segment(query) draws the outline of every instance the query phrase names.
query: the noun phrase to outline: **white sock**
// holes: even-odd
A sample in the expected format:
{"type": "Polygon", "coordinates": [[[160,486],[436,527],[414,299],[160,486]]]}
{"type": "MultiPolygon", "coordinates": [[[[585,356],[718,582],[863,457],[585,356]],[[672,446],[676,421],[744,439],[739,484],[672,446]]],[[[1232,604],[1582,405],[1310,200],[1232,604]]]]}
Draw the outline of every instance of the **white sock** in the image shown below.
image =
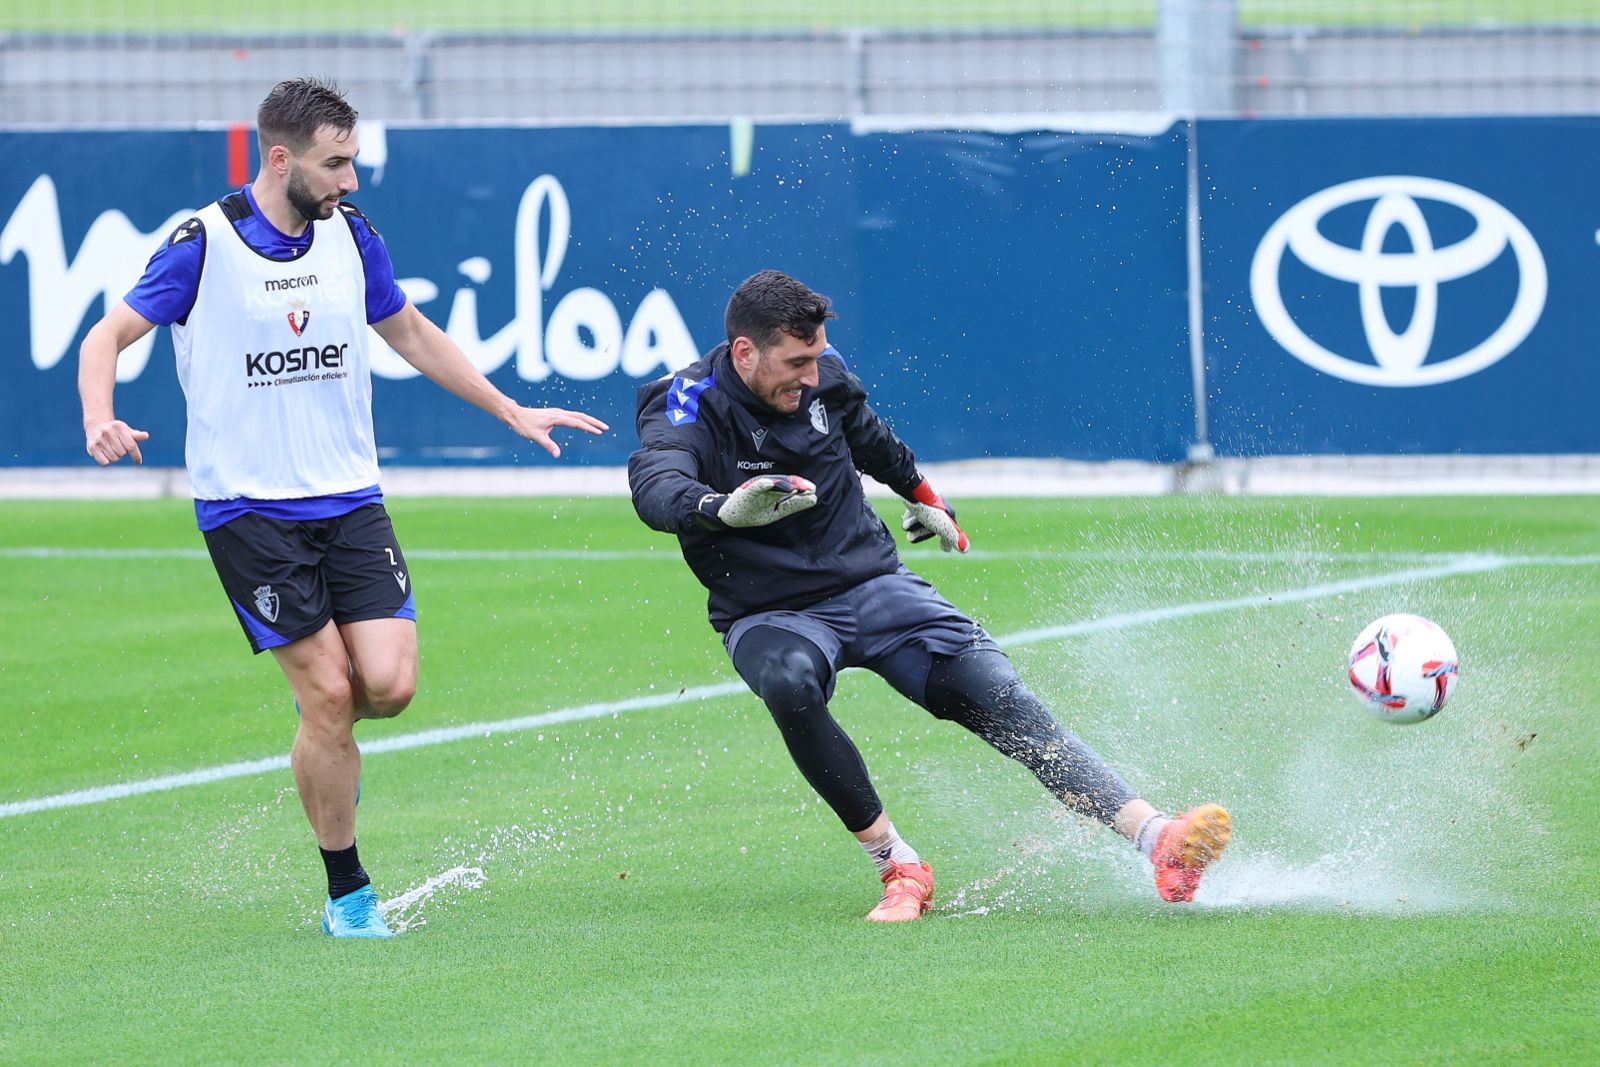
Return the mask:
{"type": "Polygon", "coordinates": [[[1151,858],[1162,829],[1172,820],[1168,817],[1159,813],[1149,817],[1140,824],[1133,838],[1134,846],[1147,858],[1151,858]]]}
{"type": "Polygon", "coordinates": [[[859,842],[874,862],[880,875],[887,871],[890,863],[913,864],[920,862],[920,855],[901,838],[891,822],[883,832],[872,839],[859,842]]]}

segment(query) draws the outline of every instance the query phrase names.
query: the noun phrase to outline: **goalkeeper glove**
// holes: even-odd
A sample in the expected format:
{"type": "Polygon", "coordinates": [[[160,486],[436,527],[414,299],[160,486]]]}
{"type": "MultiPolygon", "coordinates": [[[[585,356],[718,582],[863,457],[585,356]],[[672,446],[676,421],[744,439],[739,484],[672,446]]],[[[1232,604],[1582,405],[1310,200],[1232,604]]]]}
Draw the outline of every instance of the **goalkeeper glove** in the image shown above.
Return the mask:
{"type": "Polygon", "coordinates": [[[730,494],[705,494],[696,506],[696,519],[707,529],[746,528],[767,525],[814,506],[818,502],[814,484],[798,476],[768,475],[749,479],[730,494]]]}
{"type": "Polygon", "coordinates": [[[907,534],[909,542],[914,544],[934,537],[938,538],[941,549],[946,552],[957,551],[964,553],[969,550],[969,540],[957,523],[955,513],[948,503],[934,491],[929,482],[924,477],[913,490],[913,499],[907,503],[902,525],[907,534]]]}

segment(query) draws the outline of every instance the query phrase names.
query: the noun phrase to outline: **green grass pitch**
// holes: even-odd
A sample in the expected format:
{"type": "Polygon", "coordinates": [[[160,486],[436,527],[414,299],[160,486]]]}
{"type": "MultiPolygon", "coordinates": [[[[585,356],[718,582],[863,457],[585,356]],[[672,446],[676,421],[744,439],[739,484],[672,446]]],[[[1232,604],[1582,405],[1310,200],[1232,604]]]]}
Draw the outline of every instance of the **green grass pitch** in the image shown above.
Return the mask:
{"type": "Polygon", "coordinates": [[[1144,862],[1110,832],[1062,815],[1026,772],[857,671],[842,678],[833,708],[860,744],[897,825],[936,867],[939,900],[924,922],[882,929],[860,919],[877,896],[871,865],[797,774],[764,711],[747,695],[697,692],[734,679],[672,540],[639,526],[625,500],[391,500],[416,583],[422,635],[422,692],[404,717],[360,729],[364,744],[639,697],[644,707],[368,753],[360,818],[361,853],[386,900],[409,895],[405,932],[389,943],[336,943],[315,929],[322,874],[287,770],[275,769],[81,805],[34,810],[41,798],[285,755],[296,719],[271,657],[251,657],[215,582],[186,502],[6,503],[0,510],[0,1062],[435,1062],[880,1064],[901,1048],[919,1063],[1580,1063],[1600,1041],[1595,752],[1600,743],[1600,507],[1593,498],[1310,499],[958,500],[977,552],[969,559],[907,549],[908,560],[1004,640],[1033,688],[1159,806],[1218,799],[1235,813],[1236,842],[1187,908],[1157,901],[1144,862]],[[1345,691],[1344,652],[1364,622],[1397,609],[1443,622],[1463,655],[1460,689],[1438,719],[1406,728],[1373,721],[1345,691]]]}

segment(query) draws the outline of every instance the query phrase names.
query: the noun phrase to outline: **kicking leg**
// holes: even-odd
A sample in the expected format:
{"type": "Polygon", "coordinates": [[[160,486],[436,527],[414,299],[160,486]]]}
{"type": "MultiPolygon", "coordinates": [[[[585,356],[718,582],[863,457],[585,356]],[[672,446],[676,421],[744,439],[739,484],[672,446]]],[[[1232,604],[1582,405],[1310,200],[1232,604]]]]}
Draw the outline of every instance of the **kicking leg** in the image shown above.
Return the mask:
{"type": "Polygon", "coordinates": [[[962,724],[1005,755],[1025,765],[1052,795],[1062,799],[1069,807],[1133,837],[1125,827],[1124,808],[1135,812],[1147,806],[1098,754],[1065,728],[1024,684],[1003,652],[979,650],[956,656],[934,655],[928,671],[924,704],[934,715],[962,724]]]}
{"type": "Polygon", "coordinates": [[[1230,814],[1219,805],[1207,804],[1169,819],[1135,793],[1097,753],[1061,725],[1049,710],[1022,682],[1008,658],[996,651],[978,650],[955,657],[934,655],[927,673],[924,705],[937,716],[963,724],[1004,754],[1026,765],[1049,791],[1073,809],[1101,821],[1135,844],[1155,867],[1158,893],[1168,901],[1191,901],[1205,867],[1219,856],[1231,837],[1230,814]]]}

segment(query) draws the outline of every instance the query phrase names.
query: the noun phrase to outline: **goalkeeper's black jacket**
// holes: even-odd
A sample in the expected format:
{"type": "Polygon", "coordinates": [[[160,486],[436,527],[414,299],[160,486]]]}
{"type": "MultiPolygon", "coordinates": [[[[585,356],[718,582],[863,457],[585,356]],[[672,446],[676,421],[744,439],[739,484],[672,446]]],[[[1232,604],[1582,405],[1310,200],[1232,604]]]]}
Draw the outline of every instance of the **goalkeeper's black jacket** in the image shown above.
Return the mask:
{"type": "Polygon", "coordinates": [[[633,503],[641,519],[652,528],[677,535],[687,564],[709,591],[708,611],[713,628],[724,633],[738,618],[757,611],[807,607],[900,567],[894,537],[866,500],[857,471],[864,472],[908,499],[920,480],[913,454],[867,404],[864,388],[834,348],[827,346],[818,362],[818,386],[806,389],[794,414],[778,412],[752,394],[733,366],[727,343],[678,373],[644,385],[638,390],[637,425],[641,447],[630,456],[628,471],[633,503]],[[761,528],[708,530],[697,517],[697,505],[706,494],[730,492],[747,480],[764,474],[801,476],[816,484],[817,505],[761,528]]]}

